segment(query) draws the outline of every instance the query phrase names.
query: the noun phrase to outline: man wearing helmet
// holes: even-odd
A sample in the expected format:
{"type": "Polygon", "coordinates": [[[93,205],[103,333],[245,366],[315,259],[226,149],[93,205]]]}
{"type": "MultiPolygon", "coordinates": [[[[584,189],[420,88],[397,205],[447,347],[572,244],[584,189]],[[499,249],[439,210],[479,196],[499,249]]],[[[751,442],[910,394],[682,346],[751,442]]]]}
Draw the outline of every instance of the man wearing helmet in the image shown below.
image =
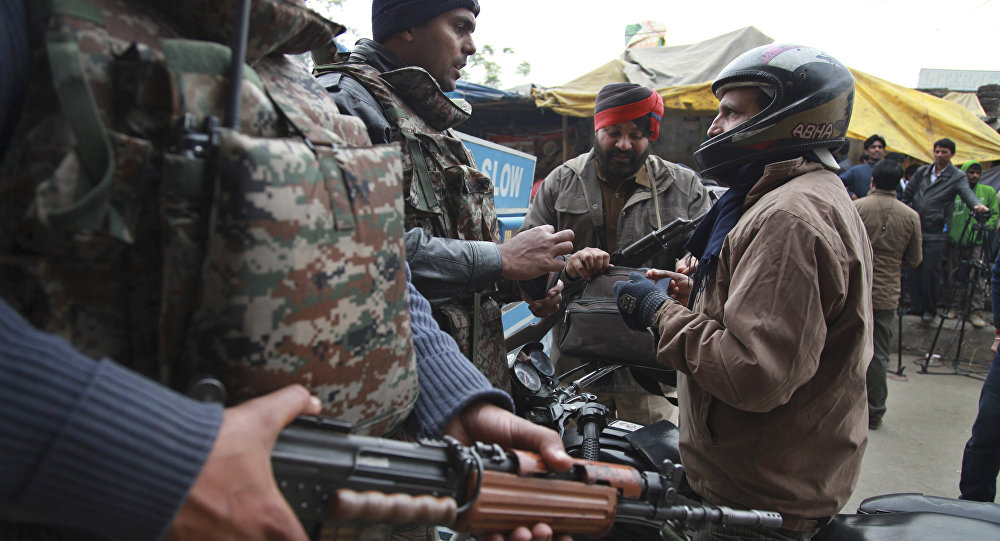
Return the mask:
{"type": "MultiPolygon", "coordinates": [[[[619,310],[630,327],[658,332],[658,361],[678,369],[681,403],[681,455],[692,489],[710,504],[776,510],[785,517],[782,531],[727,527],[726,539],[758,536],[779,539],[807,539],[845,505],[856,483],[867,438],[866,368],[872,354],[872,256],[863,224],[835,171],[839,169],[829,150],[843,144],[853,104],[854,80],[847,68],[824,53],[808,47],[769,45],[744,53],[723,70],[712,87],[721,102],[707,140],[695,154],[703,174],[731,187],[701,223],[687,246],[699,263],[690,275],[655,269],[616,285],[619,310]],[[669,278],[671,299],[649,279],[669,278]]],[[[709,529],[700,538],[715,539],[719,536],[709,529]]]]}

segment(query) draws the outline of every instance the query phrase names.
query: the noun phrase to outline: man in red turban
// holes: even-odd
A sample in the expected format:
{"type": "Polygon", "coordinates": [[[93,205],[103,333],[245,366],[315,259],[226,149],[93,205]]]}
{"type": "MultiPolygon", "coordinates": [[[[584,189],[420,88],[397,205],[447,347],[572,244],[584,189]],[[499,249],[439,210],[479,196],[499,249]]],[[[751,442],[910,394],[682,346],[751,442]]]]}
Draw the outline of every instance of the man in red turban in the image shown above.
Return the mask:
{"type": "MultiPolygon", "coordinates": [[[[695,172],[650,154],[650,141],[658,140],[664,105],[659,94],[648,88],[629,83],[615,83],[604,86],[598,94],[595,106],[595,137],[592,150],[559,166],[543,180],[520,231],[539,225],[553,225],[557,231],[568,229],[574,230],[574,253],[567,262],[562,280],[587,279],[608,267],[611,252],[624,247],[677,218],[693,219],[702,216],[711,206],[709,193],[695,172]]],[[[651,394],[634,382],[629,371],[620,370],[594,387],[600,399],[621,419],[646,424],[669,418],[676,420],[676,409],[664,397],[651,394]]],[[[673,269],[676,258],[683,254],[656,254],[642,266],[673,269]]],[[[568,370],[581,360],[554,353],[560,370],[568,370]]]]}

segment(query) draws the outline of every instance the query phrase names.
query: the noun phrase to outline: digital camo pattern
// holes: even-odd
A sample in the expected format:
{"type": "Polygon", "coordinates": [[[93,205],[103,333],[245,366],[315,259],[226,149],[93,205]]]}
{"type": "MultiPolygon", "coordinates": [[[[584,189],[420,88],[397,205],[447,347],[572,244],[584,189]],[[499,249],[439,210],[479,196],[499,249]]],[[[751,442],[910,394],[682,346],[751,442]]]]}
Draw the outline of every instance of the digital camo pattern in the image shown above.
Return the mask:
{"type": "Polygon", "coordinates": [[[471,117],[472,108],[465,100],[448,98],[430,74],[422,68],[412,66],[380,74],[380,78],[395,90],[396,94],[415,112],[421,123],[428,125],[435,130],[444,131],[463,123],[471,117]]]}
{"type": "MultiPolygon", "coordinates": [[[[294,382],[304,383],[324,401],[324,413],[356,423],[363,434],[384,434],[399,425],[416,400],[417,382],[406,296],[400,156],[394,146],[372,148],[359,121],[338,114],[334,103],[304,68],[283,55],[264,56],[243,70],[241,132],[221,131],[217,164],[174,147],[180,119],[188,112],[196,136],[209,115],[223,116],[228,50],[219,44],[182,39],[176,25],[140,2],[99,0],[99,17],[39,17],[58,39],[77,45],[83,93],[93,99],[92,107],[65,107],[52,82],[65,64],[36,49],[32,84],[13,144],[0,167],[0,269],[5,277],[0,293],[40,327],[61,334],[90,356],[108,357],[182,389],[191,375],[209,372],[227,376],[229,389],[241,399],[294,382]],[[73,115],[97,107],[100,128],[97,137],[82,137],[73,115]]],[[[292,4],[281,0],[254,1],[254,9],[283,9],[292,4]]],[[[251,27],[251,36],[266,36],[266,28],[251,27]]],[[[255,15],[252,24],[274,21],[255,15]]],[[[209,11],[222,3],[204,2],[209,11]]]]}
{"type": "Polygon", "coordinates": [[[503,339],[503,328],[501,306],[496,300],[488,296],[483,296],[480,308],[480,329],[476,355],[472,352],[473,334],[473,310],[469,304],[447,303],[434,307],[434,316],[440,327],[455,339],[462,352],[491,383],[495,387],[510,392],[510,377],[506,361],[507,357],[503,339]]]}
{"type": "MultiPolygon", "coordinates": [[[[252,64],[259,59],[272,54],[301,54],[328,43],[337,35],[345,31],[343,26],[324,18],[306,7],[304,0],[255,0],[251,3],[250,22],[251,29],[247,46],[247,61],[252,64]]],[[[152,0],[154,4],[173,20],[177,21],[191,38],[230,44],[240,0],[152,0]]]]}
{"type": "MultiPolygon", "coordinates": [[[[421,68],[406,68],[380,75],[373,67],[363,64],[344,63],[317,68],[319,73],[339,72],[356,79],[380,102],[383,110],[395,114],[391,120],[398,129],[397,141],[402,145],[404,156],[404,180],[406,199],[406,228],[421,227],[437,236],[456,239],[500,242],[500,235],[493,197],[494,187],[489,177],[476,169],[472,155],[450,127],[467,119],[470,112],[466,103],[464,109],[445,96],[431,76],[421,68]],[[414,135],[426,164],[437,207],[421,212],[419,201],[423,198],[414,158],[404,132],[414,135]]],[[[462,351],[497,388],[510,390],[500,308],[494,299],[485,294],[480,309],[480,334],[476,349],[473,353],[474,306],[472,298],[434,307],[434,315],[440,326],[454,338],[462,351]]]]}
{"type": "Polygon", "coordinates": [[[391,147],[333,150],[321,147],[320,161],[299,141],[256,139],[232,133],[223,137],[218,188],[203,273],[203,295],[187,341],[190,354],[210,367],[222,364],[211,372],[226,374],[233,393],[240,399],[296,382],[305,384],[323,401],[326,414],[350,421],[364,433],[381,433],[404,418],[415,399],[416,372],[412,363],[381,364],[377,359],[406,359],[411,335],[407,318],[395,318],[407,309],[403,252],[398,248],[402,238],[402,203],[398,196],[401,167],[396,150],[391,147]]]}

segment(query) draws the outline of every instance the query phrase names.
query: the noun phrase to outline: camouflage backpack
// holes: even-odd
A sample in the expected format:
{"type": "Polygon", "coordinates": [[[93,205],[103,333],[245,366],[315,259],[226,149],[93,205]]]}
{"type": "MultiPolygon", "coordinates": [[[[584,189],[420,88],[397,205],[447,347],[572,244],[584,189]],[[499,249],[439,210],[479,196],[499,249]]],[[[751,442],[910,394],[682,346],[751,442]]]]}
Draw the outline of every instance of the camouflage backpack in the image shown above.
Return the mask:
{"type": "Polygon", "coordinates": [[[322,399],[325,414],[352,422],[361,433],[382,434],[400,425],[416,400],[417,384],[405,279],[400,154],[395,146],[372,147],[361,122],[339,114],[327,93],[290,54],[307,52],[343,29],[305,8],[302,0],[254,0],[240,95],[239,129],[217,128],[227,100],[229,46],[237,11],[235,0],[33,0],[30,5],[35,41],[31,89],[10,148],[0,168],[0,271],[6,276],[0,294],[40,327],[61,334],[90,356],[107,356],[182,390],[197,373],[220,375],[237,401],[298,381],[322,399]]]}
{"type": "MultiPolygon", "coordinates": [[[[469,119],[471,109],[465,102],[449,100],[429,73],[418,67],[408,67],[382,73],[367,64],[347,62],[317,67],[317,74],[337,73],[353,78],[364,86],[379,103],[385,116],[396,129],[397,141],[403,145],[404,183],[407,228],[420,227],[439,237],[455,239],[500,242],[500,233],[493,199],[494,187],[490,178],[476,168],[472,155],[451,127],[469,119]]],[[[509,391],[509,377],[503,340],[502,314],[499,302],[487,290],[454,302],[434,306],[434,315],[440,326],[455,339],[461,350],[496,387],[509,391]]]]}

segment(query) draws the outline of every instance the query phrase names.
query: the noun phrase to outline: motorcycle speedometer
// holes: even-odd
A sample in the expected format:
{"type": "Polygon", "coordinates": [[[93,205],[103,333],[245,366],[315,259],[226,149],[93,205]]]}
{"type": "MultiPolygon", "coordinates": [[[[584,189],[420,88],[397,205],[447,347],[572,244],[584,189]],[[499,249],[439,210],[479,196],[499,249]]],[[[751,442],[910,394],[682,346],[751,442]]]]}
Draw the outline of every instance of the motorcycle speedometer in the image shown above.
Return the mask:
{"type": "Polygon", "coordinates": [[[532,367],[522,362],[516,362],[513,367],[515,378],[515,382],[520,384],[529,393],[533,393],[537,392],[541,389],[542,383],[539,376],[532,367]]]}

